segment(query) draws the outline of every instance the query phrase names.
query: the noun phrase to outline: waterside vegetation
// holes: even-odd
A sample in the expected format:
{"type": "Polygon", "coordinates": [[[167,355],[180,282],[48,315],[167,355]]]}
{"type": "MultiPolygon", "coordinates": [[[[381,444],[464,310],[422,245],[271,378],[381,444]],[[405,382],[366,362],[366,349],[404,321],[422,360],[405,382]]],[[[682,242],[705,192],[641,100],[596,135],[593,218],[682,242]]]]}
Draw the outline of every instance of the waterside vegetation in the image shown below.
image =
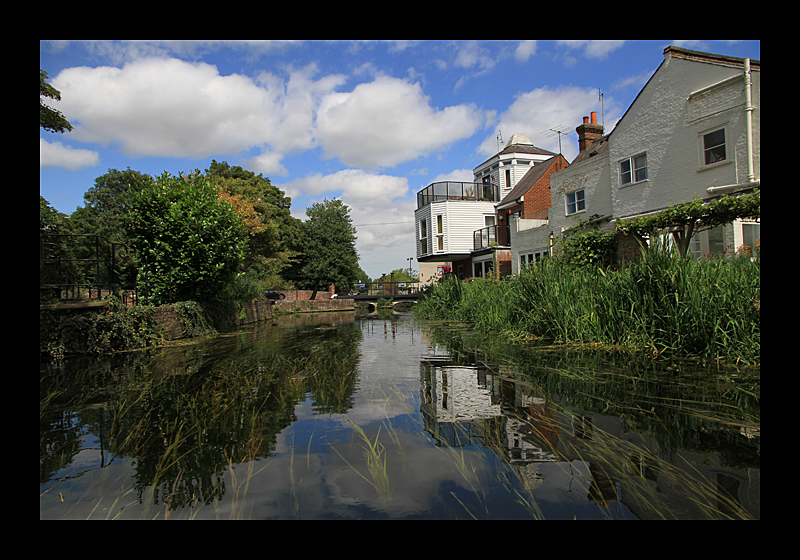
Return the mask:
{"type": "Polygon", "coordinates": [[[576,266],[558,258],[549,258],[523,270],[516,278],[476,280],[467,284],[451,277],[432,288],[415,308],[419,317],[472,323],[475,328],[495,332],[519,341],[541,340],[559,343],[606,345],[646,351],[655,355],[667,354],[697,356],[718,361],[752,364],[760,363],[760,261],[746,255],[697,259],[682,257],[665,244],[654,242],[650,248],[642,251],[642,259],[623,268],[592,266],[576,266]]]}

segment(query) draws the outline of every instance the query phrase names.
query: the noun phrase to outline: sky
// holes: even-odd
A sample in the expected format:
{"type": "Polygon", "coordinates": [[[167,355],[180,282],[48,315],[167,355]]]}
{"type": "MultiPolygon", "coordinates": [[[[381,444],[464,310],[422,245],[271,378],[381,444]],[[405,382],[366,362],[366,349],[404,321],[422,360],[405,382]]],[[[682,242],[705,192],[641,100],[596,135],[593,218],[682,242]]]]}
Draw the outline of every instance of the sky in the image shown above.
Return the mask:
{"type": "Polygon", "coordinates": [[[48,105],[61,111],[73,126],[71,133],[51,133],[40,128],[40,194],[57,210],[68,215],[84,203],[83,194],[109,169],[134,170],[154,176],[207,170],[214,159],[261,174],[292,198],[292,215],[305,220],[305,210],[315,202],[338,198],[350,207],[362,269],[372,278],[399,268],[417,268],[413,220],[417,192],[433,182],[444,180],[473,181],[472,170],[498,152],[498,135],[505,142],[515,133],[525,134],[537,147],[560,152],[570,161],[578,154],[576,127],[594,110],[609,133],[663,60],[663,50],[671,45],[712,53],[760,60],[760,41],[664,40],[612,41],[495,41],[453,40],[407,41],[44,41],[40,41],[40,65],[61,95],[61,101],[45,100],[48,105]]]}

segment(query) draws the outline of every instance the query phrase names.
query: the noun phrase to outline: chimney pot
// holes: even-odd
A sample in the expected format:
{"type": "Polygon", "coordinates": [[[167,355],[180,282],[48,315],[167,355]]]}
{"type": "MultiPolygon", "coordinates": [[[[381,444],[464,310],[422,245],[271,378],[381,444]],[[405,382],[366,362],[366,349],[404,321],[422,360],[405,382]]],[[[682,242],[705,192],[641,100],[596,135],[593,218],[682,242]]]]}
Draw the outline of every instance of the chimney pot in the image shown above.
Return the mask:
{"type": "Polygon", "coordinates": [[[589,118],[588,116],[584,116],[583,119],[583,124],[589,124],[589,118]]]}
{"type": "MultiPolygon", "coordinates": [[[[592,113],[591,111],[591,124],[597,124],[597,114],[594,110],[592,113]]],[[[584,122],[586,122],[585,119],[584,122]]]]}

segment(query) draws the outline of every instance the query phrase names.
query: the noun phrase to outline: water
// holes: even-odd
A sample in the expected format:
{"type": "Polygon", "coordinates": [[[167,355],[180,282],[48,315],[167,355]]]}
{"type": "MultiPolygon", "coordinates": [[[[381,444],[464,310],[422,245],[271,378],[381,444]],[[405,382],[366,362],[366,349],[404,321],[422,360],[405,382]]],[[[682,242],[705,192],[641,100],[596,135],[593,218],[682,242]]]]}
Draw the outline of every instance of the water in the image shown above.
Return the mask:
{"type": "Polygon", "coordinates": [[[683,364],[562,349],[518,349],[487,340],[487,334],[417,321],[411,313],[384,317],[338,313],[286,317],[282,322],[166,348],[124,354],[103,360],[71,359],[58,368],[42,365],[40,388],[40,519],[734,519],[760,518],[760,417],[757,373],[713,373],[683,364]]]}

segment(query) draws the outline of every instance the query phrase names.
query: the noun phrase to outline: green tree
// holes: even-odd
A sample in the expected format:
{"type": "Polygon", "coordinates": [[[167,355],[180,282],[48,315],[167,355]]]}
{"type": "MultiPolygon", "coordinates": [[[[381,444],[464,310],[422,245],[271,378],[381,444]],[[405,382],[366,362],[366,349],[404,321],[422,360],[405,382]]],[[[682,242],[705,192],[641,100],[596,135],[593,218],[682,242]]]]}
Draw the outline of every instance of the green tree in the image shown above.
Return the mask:
{"type": "Polygon", "coordinates": [[[306,210],[307,221],[303,223],[303,235],[304,251],[300,264],[300,273],[297,283],[300,287],[313,290],[326,289],[333,283],[341,290],[348,289],[358,277],[358,255],[355,247],[356,239],[356,230],[352,223],[349,207],[340,200],[325,200],[321,203],[315,203],[306,210]]]}
{"type": "Polygon", "coordinates": [[[217,187],[197,170],[195,174],[184,177],[174,177],[165,172],[153,183],[131,197],[128,234],[140,258],[140,283],[147,281],[149,286],[149,298],[155,302],[164,302],[172,295],[173,300],[199,299],[204,300],[214,299],[233,279],[244,256],[246,237],[240,218],[230,203],[219,200],[217,187]]]}
{"type": "Polygon", "coordinates": [[[130,205],[130,198],[154,181],[150,176],[128,168],[125,172],[110,168],[107,173],[96,178],[93,186],[84,195],[85,205],[76,209],[70,217],[76,232],[97,234],[101,235],[111,242],[120,243],[127,243],[126,220],[130,205]]]}
{"type": "Polygon", "coordinates": [[[60,101],[61,97],[60,92],[47,82],[47,74],[44,70],[40,69],[40,127],[51,132],[58,132],[63,133],[72,130],[72,126],[62,113],[45,104],[42,97],[58,100],[60,101]]]}
{"type": "Polygon", "coordinates": [[[213,159],[210,167],[205,172],[220,190],[220,196],[233,204],[246,222],[248,233],[248,241],[244,262],[244,268],[248,277],[254,278],[265,288],[289,287],[287,281],[282,278],[285,270],[293,263],[299,252],[302,222],[290,215],[291,198],[287,197],[283,191],[271,184],[270,180],[238,166],[231,167],[227,162],[219,162],[213,159]]]}

